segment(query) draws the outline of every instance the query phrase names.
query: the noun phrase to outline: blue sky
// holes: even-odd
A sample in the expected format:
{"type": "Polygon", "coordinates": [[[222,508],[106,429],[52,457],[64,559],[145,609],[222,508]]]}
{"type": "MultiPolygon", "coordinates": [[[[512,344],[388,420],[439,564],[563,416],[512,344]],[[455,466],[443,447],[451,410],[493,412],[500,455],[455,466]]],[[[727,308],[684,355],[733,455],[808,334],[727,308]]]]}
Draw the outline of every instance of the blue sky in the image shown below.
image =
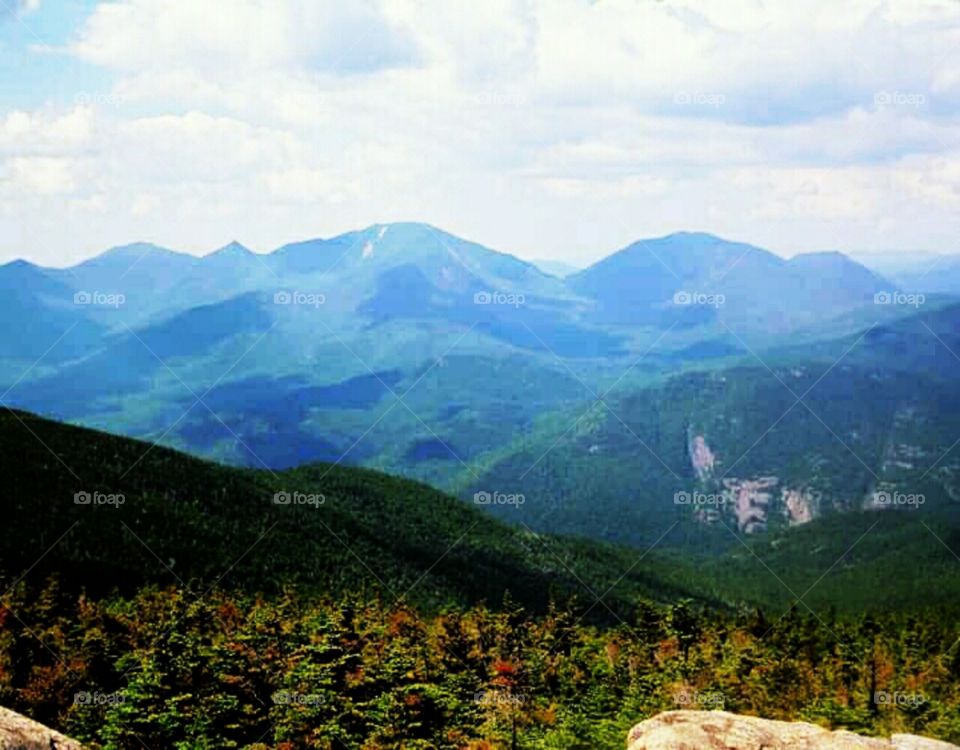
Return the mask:
{"type": "Polygon", "coordinates": [[[31,12],[14,12],[10,0],[0,0],[0,47],[4,64],[0,70],[0,105],[4,110],[40,107],[52,99],[69,101],[77,87],[90,85],[95,80],[106,86],[112,77],[96,67],[62,55],[37,53],[38,47],[61,47],[67,44],[73,31],[94,8],[96,2],[76,2],[72,0],[41,5],[31,12]]]}
{"type": "Polygon", "coordinates": [[[20,257],[63,266],[118,244],[142,240],[203,254],[235,238],[262,252],[293,241],[382,222],[419,219],[522,257],[551,257],[583,265],[636,239],[682,229],[710,231],[786,254],[819,249],[955,252],[960,222],[960,3],[950,0],[807,0],[800,4],[755,0],[498,0],[362,0],[346,3],[323,0],[17,0],[0,1],[0,260],[20,257]]]}

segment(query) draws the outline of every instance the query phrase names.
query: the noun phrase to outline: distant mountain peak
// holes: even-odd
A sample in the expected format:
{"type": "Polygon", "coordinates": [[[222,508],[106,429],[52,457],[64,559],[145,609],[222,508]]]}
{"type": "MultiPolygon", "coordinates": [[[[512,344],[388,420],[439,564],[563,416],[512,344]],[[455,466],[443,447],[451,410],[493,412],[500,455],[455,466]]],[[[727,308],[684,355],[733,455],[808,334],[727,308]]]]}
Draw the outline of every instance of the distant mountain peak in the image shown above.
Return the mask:
{"type": "Polygon", "coordinates": [[[772,255],[769,251],[752,244],[722,237],[711,233],[699,231],[679,231],[658,237],[645,239],[632,243],[631,247],[635,245],[641,246],[655,244],[677,249],[691,248],[702,249],[720,246],[725,247],[748,248],[772,255]]]}
{"type": "Polygon", "coordinates": [[[189,254],[176,251],[148,242],[136,242],[109,248],[100,254],[81,262],[71,267],[74,270],[118,263],[129,264],[138,263],[142,260],[153,259],[167,259],[173,261],[181,261],[192,262],[196,259],[189,254]]]}
{"type": "Polygon", "coordinates": [[[253,255],[253,251],[234,239],[233,241],[205,256],[205,259],[216,257],[243,257],[253,255]]]}
{"type": "Polygon", "coordinates": [[[750,244],[727,240],[709,233],[681,231],[659,237],[640,239],[601,259],[585,269],[569,276],[574,284],[599,273],[618,277],[627,272],[654,272],[658,275],[665,271],[673,279],[694,275],[717,263],[729,263],[732,271],[749,257],[767,266],[779,266],[785,263],[782,258],[767,250],[750,244]]]}
{"type": "Polygon", "coordinates": [[[797,254],[787,262],[793,266],[800,266],[835,269],[839,271],[853,272],[881,277],[856,260],[842,252],[834,250],[797,254]]]}
{"type": "Polygon", "coordinates": [[[174,251],[149,242],[139,241],[109,248],[94,258],[121,257],[134,257],[142,255],[149,252],[160,252],[174,254],[179,254],[174,251]]]}
{"type": "Polygon", "coordinates": [[[408,221],[402,221],[398,222],[393,222],[373,224],[363,231],[380,231],[385,229],[401,231],[420,231],[446,233],[437,227],[426,222],[408,221]]]}
{"type": "Polygon", "coordinates": [[[894,289],[896,285],[840,251],[820,251],[796,255],[788,261],[788,267],[806,278],[808,284],[812,284],[817,292],[823,293],[828,289],[858,289],[862,295],[869,297],[879,291],[894,289]]]}
{"type": "Polygon", "coordinates": [[[20,272],[43,271],[40,267],[33,263],[24,259],[16,259],[0,266],[0,270],[5,269],[7,270],[20,272]]]}
{"type": "MultiPolygon", "coordinates": [[[[391,223],[374,224],[356,232],[352,232],[333,238],[332,242],[345,241],[354,246],[350,255],[364,263],[391,258],[393,262],[415,262],[429,256],[449,258],[462,262],[457,248],[472,243],[432,225],[421,222],[395,222],[391,223]]],[[[483,248],[487,252],[496,253],[488,248],[483,248]]]]}
{"type": "Polygon", "coordinates": [[[47,269],[22,259],[18,259],[0,266],[0,289],[25,289],[29,288],[50,291],[55,284],[60,285],[50,275],[47,269]]]}
{"type": "Polygon", "coordinates": [[[682,230],[670,233],[653,239],[651,240],[678,238],[695,239],[722,242],[730,242],[730,241],[712,233],[700,231],[682,230]]]}

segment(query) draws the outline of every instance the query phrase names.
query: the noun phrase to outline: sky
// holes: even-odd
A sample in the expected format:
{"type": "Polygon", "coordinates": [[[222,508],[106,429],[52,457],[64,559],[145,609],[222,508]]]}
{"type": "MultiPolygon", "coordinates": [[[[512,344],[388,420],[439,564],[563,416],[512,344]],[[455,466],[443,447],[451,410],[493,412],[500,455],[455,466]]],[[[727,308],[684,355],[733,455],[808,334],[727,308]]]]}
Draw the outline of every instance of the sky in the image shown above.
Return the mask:
{"type": "Polygon", "coordinates": [[[0,0],[0,261],[23,257],[46,265],[69,265],[120,244],[143,240],[201,255],[235,240],[264,253],[288,242],[394,221],[425,221],[507,253],[585,265],[637,239],[683,230],[707,231],[789,255],[814,250],[960,252],[960,0],[334,0],[0,0]]]}

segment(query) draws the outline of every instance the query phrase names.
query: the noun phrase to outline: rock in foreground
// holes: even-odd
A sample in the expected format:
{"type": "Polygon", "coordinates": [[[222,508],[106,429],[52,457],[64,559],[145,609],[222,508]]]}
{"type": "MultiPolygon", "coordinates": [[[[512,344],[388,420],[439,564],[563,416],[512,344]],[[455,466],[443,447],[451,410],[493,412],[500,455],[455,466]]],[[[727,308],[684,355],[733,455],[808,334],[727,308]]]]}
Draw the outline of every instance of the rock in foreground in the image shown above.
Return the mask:
{"type": "Polygon", "coordinates": [[[41,724],[10,710],[0,707],[0,750],[84,750],[81,744],[41,724]]]}
{"type": "Polygon", "coordinates": [[[679,710],[662,713],[635,726],[628,735],[627,750],[909,750],[960,750],[957,745],[910,735],[894,735],[889,739],[868,738],[847,731],[832,731],[807,723],[776,721],[718,711],[699,711],[679,710]]]}

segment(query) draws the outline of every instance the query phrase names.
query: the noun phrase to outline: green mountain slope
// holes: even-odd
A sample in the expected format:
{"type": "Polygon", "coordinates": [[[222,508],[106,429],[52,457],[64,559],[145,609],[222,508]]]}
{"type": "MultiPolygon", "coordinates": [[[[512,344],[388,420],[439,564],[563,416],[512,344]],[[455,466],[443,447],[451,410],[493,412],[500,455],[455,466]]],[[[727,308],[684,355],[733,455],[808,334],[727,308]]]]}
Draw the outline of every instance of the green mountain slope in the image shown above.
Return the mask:
{"type": "Polygon", "coordinates": [[[702,566],[701,594],[715,593],[719,599],[729,602],[753,601],[777,616],[792,606],[801,614],[814,613],[825,620],[829,613],[897,613],[941,606],[952,608],[960,601],[960,506],[947,506],[920,515],[909,510],[883,512],[869,511],[824,517],[801,527],[759,539],[741,537],[745,543],[737,543],[720,563],[702,566]]]}
{"type": "Polygon", "coordinates": [[[834,513],[884,507],[890,495],[894,504],[922,495],[919,512],[960,503],[960,453],[955,448],[960,429],[960,393],[957,389],[960,307],[953,306],[870,327],[854,335],[819,345],[783,348],[743,360],[735,366],[683,373],[651,387],[619,386],[601,404],[556,412],[491,459],[479,479],[464,475],[463,497],[485,488],[524,494],[531,499],[517,513],[503,514],[550,533],[574,533],[642,546],[651,543],[678,521],[667,542],[701,544],[698,526],[714,527],[718,545],[730,546],[724,524],[747,534],[802,524],[834,513]]]}
{"type": "Polygon", "coordinates": [[[366,470],[319,465],[277,474],[223,467],[144,443],[47,421],[25,413],[4,412],[0,417],[0,451],[4,456],[0,564],[9,582],[27,574],[33,581],[55,572],[67,585],[95,591],[131,591],[149,582],[187,584],[199,591],[218,585],[251,591],[276,590],[290,583],[321,594],[363,590],[387,598],[430,604],[487,601],[498,605],[507,589],[516,600],[535,610],[544,610],[552,597],[562,600],[574,595],[589,602],[618,582],[618,588],[605,598],[612,610],[625,607],[637,594],[665,601],[691,593],[656,576],[651,565],[631,566],[634,553],[595,543],[546,537],[508,527],[476,509],[423,485],[366,470]],[[276,493],[288,493],[289,504],[277,504],[276,493]],[[92,502],[79,504],[77,493],[88,493],[92,502]]]}
{"type": "Polygon", "coordinates": [[[127,595],[149,584],[185,586],[200,594],[216,588],[269,593],[294,585],[302,594],[332,596],[349,593],[432,608],[442,605],[501,604],[505,593],[532,612],[545,612],[551,601],[573,601],[592,618],[630,622],[639,598],[669,603],[689,598],[715,609],[788,608],[800,597],[818,611],[917,610],[960,601],[960,570],[957,507],[944,505],[919,515],[910,511],[827,516],[799,529],[787,529],[756,539],[731,528],[723,531],[734,546],[723,562],[706,554],[714,527],[688,526],[687,552],[665,549],[665,542],[642,551],[586,540],[543,535],[501,523],[479,510],[424,485],[367,470],[319,465],[278,473],[224,467],[141,442],[47,421],[29,414],[6,411],[0,417],[4,490],[0,504],[0,578],[6,588],[22,580],[36,585],[54,573],[65,588],[100,595],[116,590],[127,595]],[[90,503],[76,503],[76,492],[94,496],[90,503]],[[276,504],[277,492],[289,493],[290,503],[276,504]]]}

